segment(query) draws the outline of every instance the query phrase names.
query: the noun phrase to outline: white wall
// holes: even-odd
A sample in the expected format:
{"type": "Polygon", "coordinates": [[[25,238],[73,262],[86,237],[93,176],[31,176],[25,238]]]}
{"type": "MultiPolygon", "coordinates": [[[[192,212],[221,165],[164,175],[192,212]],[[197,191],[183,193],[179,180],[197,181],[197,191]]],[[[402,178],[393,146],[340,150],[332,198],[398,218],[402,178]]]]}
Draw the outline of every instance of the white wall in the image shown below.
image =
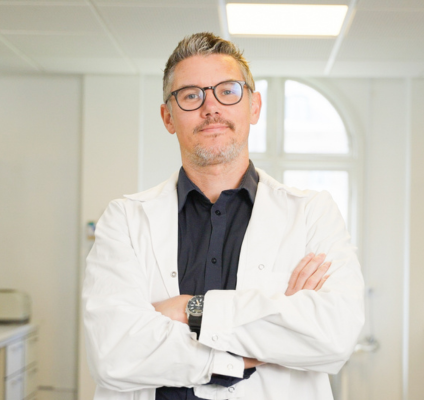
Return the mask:
{"type": "Polygon", "coordinates": [[[411,202],[410,214],[411,216],[410,233],[410,305],[411,305],[409,318],[410,322],[409,343],[409,400],[422,400],[424,396],[424,315],[423,307],[424,303],[424,294],[423,285],[424,279],[423,256],[424,228],[424,116],[424,79],[422,80],[414,80],[412,85],[411,112],[411,202]]]}
{"type": "MultiPolygon", "coordinates": [[[[140,110],[139,106],[140,88],[140,79],[136,77],[104,76],[88,76],[84,78],[82,107],[83,113],[81,158],[82,162],[81,181],[82,179],[80,228],[81,258],[80,275],[81,283],[84,276],[85,260],[92,245],[92,241],[88,240],[84,233],[88,221],[97,221],[111,200],[121,197],[125,194],[136,192],[139,178],[138,167],[138,161],[140,126],[140,110]]],[[[87,367],[85,352],[83,328],[81,323],[79,334],[79,355],[78,398],[89,400],[93,397],[95,386],[87,367]]]]}
{"type": "Polygon", "coordinates": [[[423,372],[424,368],[424,314],[422,310],[424,299],[422,284],[424,277],[421,258],[424,235],[424,146],[424,80],[392,79],[332,79],[324,83],[342,101],[346,111],[354,117],[360,146],[363,152],[363,193],[359,197],[359,209],[362,215],[359,245],[362,249],[360,254],[367,286],[372,292],[366,297],[367,319],[363,335],[374,335],[380,345],[378,352],[367,354],[354,354],[346,367],[347,400],[405,399],[416,400],[424,398],[423,372]],[[406,313],[403,307],[409,295],[409,308],[406,313]],[[410,235],[410,246],[404,240],[410,235]],[[408,281],[408,268],[411,276],[408,281]]]}
{"type": "Polygon", "coordinates": [[[168,133],[163,124],[160,114],[160,106],[163,102],[162,95],[162,80],[160,76],[154,76],[150,75],[144,77],[142,88],[142,146],[140,159],[142,176],[140,180],[140,190],[147,189],[156,185],[166,179],[181,166],[181,161],[178,143],[176,136],[168,133]]]}
{"type": "Polygon", "coordinates": [[[19,289],[31,294],[33,310],[32,320],[39,324],[39,384],[65,390],[61,394],[67,398],[75,388],[76,374],[76,343],[78,287],[77,275],[79,262],[78,247],[79,192],[81,97],[80,79],[76,77],[34,76],[1,76],[0,81],[0,234],[1,252],[0,287],[19,289]]]}
{"type": "Polygon", "coordinates": [[[362,240],[359,244],[362,248],[362,265],[368,289],[372,289],[372,295],[367,296],[367,320],[363,335],[374,335],[380,343],[380,348],[377,353],[353,355],[347,367],[349,399],[367,400],[376,399],[396,400],[402,398],[402,320],[404,257],[405,252],[404,241],[405,229],[404,218],[406,206],[405,183],[407,176],[407,97],[407,81],[399,79],[391,79],[377,80],[340,80],[333,82],[349,100],[361,122],[363,129],[362,133],[364,157],[363,195],[360,200],[363,212],[362,231],[362,240]]]}

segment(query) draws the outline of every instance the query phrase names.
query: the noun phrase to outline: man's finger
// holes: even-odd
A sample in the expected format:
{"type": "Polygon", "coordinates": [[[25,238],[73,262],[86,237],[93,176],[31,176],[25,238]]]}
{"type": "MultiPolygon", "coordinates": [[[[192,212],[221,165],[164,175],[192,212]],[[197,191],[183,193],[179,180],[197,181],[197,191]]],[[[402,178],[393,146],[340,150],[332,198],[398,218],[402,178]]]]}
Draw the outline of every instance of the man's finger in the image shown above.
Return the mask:
{"type": "Polygon", "coordinates": [[[306,266],[315,255],[314,253],[310,253],[304,257],[299,263],[293,271],[290,278],[288,286],[288,289],[292,289],[295,285],[299,274],[302,269],[306,266]]]}
{"type": "Polygon", "coordinates": [[[299,272],[296,283],[294,286],[295,293],[296,292],[303,289],[306,282],[315,272],[325,259],[325,254],[321,253],[310,260],[303,269],[299,272]]]}
{"type": "Polygon", "coordinates": [[[315,290],[317,286],[326,273],[330,267],[331,266],[331,262],[326,262],[320,266],[307,280],[304,285],[303,289],[315,290]]]}
{"type": "Polygon", "coordinates": [[[328,275],[324,276],[314,290],[316,291],[320,290],[326,281],[329,277],[331,275],[328,275]]]}

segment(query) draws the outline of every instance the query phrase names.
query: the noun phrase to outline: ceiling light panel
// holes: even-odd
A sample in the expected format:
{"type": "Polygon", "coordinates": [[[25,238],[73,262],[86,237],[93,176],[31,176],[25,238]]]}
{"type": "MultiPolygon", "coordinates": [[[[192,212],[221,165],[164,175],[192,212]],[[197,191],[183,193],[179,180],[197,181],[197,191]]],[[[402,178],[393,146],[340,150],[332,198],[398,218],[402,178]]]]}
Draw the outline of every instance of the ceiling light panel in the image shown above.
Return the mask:
{"type": "Polygon", "coordinates": [[[287,61],[292,60],[301,61],[299,60],[320,61],[327,62],[334,44],[335,40],[327,38],[323,39],[313,38],[295,38],[257,37],[235,36],[232,40],[239,48],[243,49],[246,59],[251,60],[267,60],[271,61],[279,60],[283,60],[287,61]]]}
{"type": "Polygon", "coordinates": [[[229,3],[227,6],[227,16],[229,31],[231,35],[262,35],[305,36],[337,36],[341,29],[348,7],[345,5],[317,5],[283,4],[251,4],[229,3]]]}

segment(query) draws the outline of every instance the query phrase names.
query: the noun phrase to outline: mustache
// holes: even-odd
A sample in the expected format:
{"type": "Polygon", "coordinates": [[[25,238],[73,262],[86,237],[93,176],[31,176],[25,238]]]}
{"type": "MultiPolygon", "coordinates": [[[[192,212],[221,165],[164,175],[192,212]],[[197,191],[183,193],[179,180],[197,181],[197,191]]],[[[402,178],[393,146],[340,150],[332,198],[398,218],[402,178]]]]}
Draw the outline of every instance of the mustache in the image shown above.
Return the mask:
{"type": "Polygon", "coordinates": [[[234,131],[235,130],[235,126],[233,122],[224,119],[220,117],[217,117],[213,118],[209,118],[194,128],[193,133],[194,134],[196,134],[203,129],[209,125],[214,124],[219,124],[227,126],[230,130],[234,131]]]}

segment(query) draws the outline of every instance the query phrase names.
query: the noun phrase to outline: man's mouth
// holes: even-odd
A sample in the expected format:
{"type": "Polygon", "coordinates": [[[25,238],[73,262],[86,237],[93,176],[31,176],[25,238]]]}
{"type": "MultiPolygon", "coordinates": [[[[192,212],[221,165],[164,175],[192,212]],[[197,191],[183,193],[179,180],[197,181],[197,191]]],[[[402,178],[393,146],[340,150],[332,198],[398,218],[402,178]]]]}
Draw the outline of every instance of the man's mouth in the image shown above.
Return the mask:
{"type": "Polygon", "coordinates": [[[209,125],[200,130],[201,132],[210,133],[214,133],[219,132],[223,130],[228,128],[228,126],[223,124],[212,124],[210,125],[209,125]]]}
{"type": "Polygon", "coordinates": [[[216,133],[221,131],[226,128],[228,128],[234,132],[235,128],[234,124],[230,121],[219,118],[220,119],[214,119],[206,120],[201,124],[196,127],[193,131],[194,134],[196,134],[202,131],[202,132],[209,133],[216,133]]]}

